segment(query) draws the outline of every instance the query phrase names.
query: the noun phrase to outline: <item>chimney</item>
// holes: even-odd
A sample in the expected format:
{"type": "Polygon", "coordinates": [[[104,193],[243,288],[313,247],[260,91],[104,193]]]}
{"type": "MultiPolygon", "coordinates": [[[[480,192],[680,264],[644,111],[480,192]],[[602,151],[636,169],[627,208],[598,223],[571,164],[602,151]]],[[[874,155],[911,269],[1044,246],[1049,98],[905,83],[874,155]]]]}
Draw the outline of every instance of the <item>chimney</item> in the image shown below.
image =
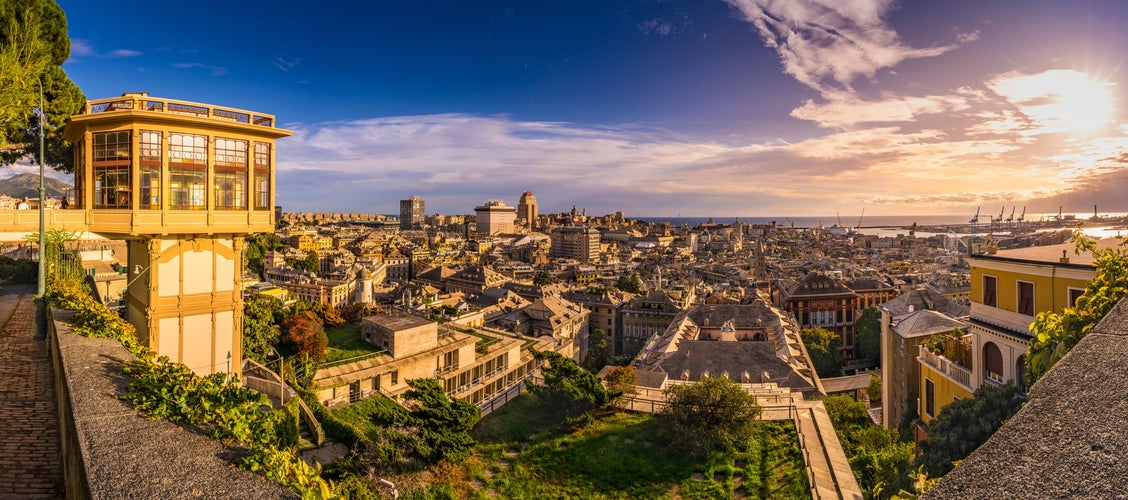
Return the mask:
{"type": "Polygon", "coordinates": [[[1062,256],[1059,260],[1060,263],[1069,263],[1070,261],[1067,255],[1067,251],[1066,250],[1062,250],[1062,256]]]}

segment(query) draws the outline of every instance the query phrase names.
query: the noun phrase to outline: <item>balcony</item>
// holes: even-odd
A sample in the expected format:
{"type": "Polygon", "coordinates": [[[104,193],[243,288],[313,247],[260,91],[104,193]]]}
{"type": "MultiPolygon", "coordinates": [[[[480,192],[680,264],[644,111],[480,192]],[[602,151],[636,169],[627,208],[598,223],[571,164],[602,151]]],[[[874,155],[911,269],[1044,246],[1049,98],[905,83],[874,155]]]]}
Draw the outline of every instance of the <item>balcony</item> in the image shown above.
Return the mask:
{"type": "Polygon", "coordinates": [[[1028,337],[1032,336],[1029,328],[1030,324],[1034,321],[1034,317],[1003,309],[996,307],[988,306],[974,302],[971,305],[971,318],[989,324],[1011,331],[1026,335],[1028,337]]]}
{"type": "Polygon", "coordinates": [[[920,345],[918,360],[919,361],[930,366],[946,376],[950,380],[961,386],[970,392],[974,392],[971,383],[972,376],[971,370],[955,362],[940,354],[935,353],[931,351],[924,345],[920,345]]]}

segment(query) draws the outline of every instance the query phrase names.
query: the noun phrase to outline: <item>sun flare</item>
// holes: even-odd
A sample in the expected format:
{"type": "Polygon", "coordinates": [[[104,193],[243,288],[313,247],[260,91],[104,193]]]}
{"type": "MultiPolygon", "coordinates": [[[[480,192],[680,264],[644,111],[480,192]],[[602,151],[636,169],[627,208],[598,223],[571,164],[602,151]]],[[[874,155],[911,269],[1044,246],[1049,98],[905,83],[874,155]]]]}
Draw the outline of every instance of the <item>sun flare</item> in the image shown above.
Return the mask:
{"type": "Polygon", "coordinates": [[[1014,76],[997,82],[993,90],[1007,98],[1025,115],[1040,126],[1040,133],[1071,133],[1081,135],[1093,135],[1106,125],[1112,122],[1115,105],[1108,83],[1097,81],[1086,73],[1073,70],[1050,70],[1039,74],[1014,76]]]}

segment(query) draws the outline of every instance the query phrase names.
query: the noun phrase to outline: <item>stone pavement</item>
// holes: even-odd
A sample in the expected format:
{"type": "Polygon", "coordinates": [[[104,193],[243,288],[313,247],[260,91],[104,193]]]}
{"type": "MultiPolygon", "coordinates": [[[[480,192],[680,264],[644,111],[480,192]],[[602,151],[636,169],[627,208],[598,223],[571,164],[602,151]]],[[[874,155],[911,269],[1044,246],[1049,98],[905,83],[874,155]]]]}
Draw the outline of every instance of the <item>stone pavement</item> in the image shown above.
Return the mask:
{"type": "Polygon", "coordinates": [[[0,285],[0,498],[60,498],[64,496],[63,477],[53,373],[46,340],[34,340],[35,324],[34,287],[0,285]]]}

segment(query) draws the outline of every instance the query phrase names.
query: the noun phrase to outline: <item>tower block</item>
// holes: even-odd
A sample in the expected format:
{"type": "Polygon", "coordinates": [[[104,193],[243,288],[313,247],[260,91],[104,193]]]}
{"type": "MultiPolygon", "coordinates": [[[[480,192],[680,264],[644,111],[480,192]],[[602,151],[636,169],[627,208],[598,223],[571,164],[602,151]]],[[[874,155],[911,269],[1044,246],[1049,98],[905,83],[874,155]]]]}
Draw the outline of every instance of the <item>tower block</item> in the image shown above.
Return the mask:
{"type": "Polygon", "coordinates": [[[82,113],[72,116],[63,136],[75,145],[75,209],[83,210],[87,231],[128,242],[128,285],[125,297],[127,320],[136,327],[140,341],[159,354],[186,365],[201,376],[218,372],[239,373],[241,365],[243,239],[249,234],[274,232],[275,178],[274,141],[293,132],[276,127],[273,115],[205,104],[151,97],[146,93],[127,93],[118,98],[89,101],[82,113]]]}

